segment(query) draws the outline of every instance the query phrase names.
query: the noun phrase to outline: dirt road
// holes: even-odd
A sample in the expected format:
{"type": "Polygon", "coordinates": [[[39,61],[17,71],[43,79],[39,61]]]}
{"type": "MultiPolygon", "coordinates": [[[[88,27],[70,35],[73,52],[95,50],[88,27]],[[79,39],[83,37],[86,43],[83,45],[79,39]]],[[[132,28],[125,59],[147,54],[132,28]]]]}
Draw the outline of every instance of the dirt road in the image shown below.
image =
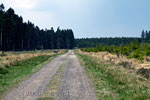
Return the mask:
{"type": "Polygon", "coordinates": [[[32,77],[27,80],[26,80],[19,84],[19,86],[15,88],[11,91],[8,94],[4,99],[5,100],[36,100],[39,96],[41,94],[45,91],[49,82],[51,78],[56,72],[63,63],[65,63],[66,58],[67,58],[67,62],[62,79],[60,88],[58,94],[58,100],[96,100],[95,95],[93,91],[90,87],[87,76],[86,75],[84,72],[84,71],[80,65],[78,60],[73,51],[69,51],[69,52],[65,54],[58,57],[57,57],[48,64],[44,66],[41,70],[33,75],[32,76],[32,77]]]}

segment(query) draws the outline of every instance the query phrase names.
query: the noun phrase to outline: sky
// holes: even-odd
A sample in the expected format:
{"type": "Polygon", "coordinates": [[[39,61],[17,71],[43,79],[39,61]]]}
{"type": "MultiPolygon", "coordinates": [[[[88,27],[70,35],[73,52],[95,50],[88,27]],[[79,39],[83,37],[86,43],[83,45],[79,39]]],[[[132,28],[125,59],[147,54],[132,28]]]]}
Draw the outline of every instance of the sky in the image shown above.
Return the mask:
{"type": "Polygon", "coordinates": [[[0,3],[3,3],[7,10],[10,6],[11,7],[15,10],[16,13],[24,18],[24,22],[29,20],[42,29],[54,27],[55,31],[59,26],[62,29],[72,29],[76,38],[97,37],[139,37],[141,34],[142,29],[146,30],[150,30],[150,0],[0,0],[0,3]]]}

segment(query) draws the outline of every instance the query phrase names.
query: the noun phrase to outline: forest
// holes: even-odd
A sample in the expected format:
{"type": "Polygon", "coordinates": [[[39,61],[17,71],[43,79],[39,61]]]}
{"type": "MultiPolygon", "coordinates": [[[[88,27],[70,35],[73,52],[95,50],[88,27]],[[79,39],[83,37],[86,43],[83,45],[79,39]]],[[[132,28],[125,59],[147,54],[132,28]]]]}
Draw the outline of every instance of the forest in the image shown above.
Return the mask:
{"type": "Polygon", "coordinates": [[[24,22],[22,17],[17,15],[13,9],[11,8],[10,8],[7,10],[5,10],[5,8],[3,4],[1,4],[0,7],[0,48],[1,46],[0,50],[3,51],[21,51],[25,50],[48,49],[72,49],[74,46],[74,34],[72,30],[71,29],[67,29],[63,30],[58,27],[58,28],[55,32],[53,28],[53,27],[50,29],[41,29],[37,26],[32,23],[33,22],[27,21],[29,22],[24,22]]]}
{"type": "Polygon", "coordinates": [[[150,31],[145,30],[147,31],[142,30],[141,37],[119,37],[111,38],[113,37],[107,38],[109,37],[105,38],[85,38],[75,39],[76,47],[80,48],[84,48],[97,47],[98,45],[105,46],[120,46],[127,45],[133,42],[137,41],[139,43],[149,43],[150,41],[150,31]]]}
{"type": "Polygon", "coordinates": [[[122,37],[118,38],[120,37],[113,38],[109,37],[111,38],[87,38],[75,39],[76,46],[79,48],[84,48],[95,47],[99,45],[106,46],[106,45],[109,46],[113,46],[111,45],[117,46],[122,45],[126,45],[132,42],[137,41],[140,43],[141,43],[141,38],[134,38],[124,37],[120,38],[122,37]]]}

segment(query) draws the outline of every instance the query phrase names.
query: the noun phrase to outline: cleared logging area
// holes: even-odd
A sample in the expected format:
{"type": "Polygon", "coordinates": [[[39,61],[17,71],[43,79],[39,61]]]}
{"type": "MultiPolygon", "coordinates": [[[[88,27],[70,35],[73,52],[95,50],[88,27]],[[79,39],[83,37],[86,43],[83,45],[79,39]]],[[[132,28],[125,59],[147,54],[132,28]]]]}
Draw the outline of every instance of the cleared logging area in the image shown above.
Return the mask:
{"type": "Polygon", "coordinates": [[[146,79],[129,70],[118,65],[112,64],[105,61],[103,61],[97,58],[90,55],[81,53],[78,52],[77,55],[85,69],[88,76],[91,79],[93,87],[95,88],[98,100],[149,100],[150,98],[150,85],[149,87],[150,81],[146,79]]]}

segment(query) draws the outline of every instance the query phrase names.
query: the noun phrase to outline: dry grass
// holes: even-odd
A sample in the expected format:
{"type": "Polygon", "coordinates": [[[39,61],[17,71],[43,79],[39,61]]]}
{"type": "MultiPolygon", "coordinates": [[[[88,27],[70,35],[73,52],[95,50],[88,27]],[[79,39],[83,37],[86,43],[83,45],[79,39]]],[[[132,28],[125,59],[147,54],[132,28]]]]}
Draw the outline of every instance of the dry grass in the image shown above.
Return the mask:
{"type": "Polygon", "coordinates": [[[97,58],[102,61],[104,61],[118,65],[120,65],[124,64],[125,66],[124,67],[128,66],[126,67],[130,68],[137,69],[137,70],[142,68],[149,69],[150,69],[150,62],[148,57],[147,56],[143,62],[142,62],[138,60],[131,58],[133,59],[128,59],[127,57],[123,56],[118,57],[117,55],[106,52],[96,52],[98,53],[90,52],[91,53],[84,52],[80,50],[79,52],[83,54],[90,55],[97,58]]]}
{"type": "MultiPolygon", "coordinates": [[[[97,98],[100,100],[150,100],[150,85],[149,87],[150,81],[144,78],[140,75],[138,75],[131,70],[121,67],[121,65],[116,65],[114,64],[109,60],[104,59],[106,54],[107,56],[112,54],[106,53],[94,53],[96,54],[91,53],[87,53],[79,51],[79,54],[77,51],[78,56],[84,67],[87,74],[92,81],[92,85],[96,91],[97,98]],[[102,55],[103,54],[105,55],[102,55]]],[[[141,72],[144,72],[150,73],[150,69],[149,71],[142,70],[141,72]]],[[[115,57],[114,55],[113,57],[115,57]]],[[[120,59],[119,57],[118,59],[120,59]]]]}
{"type": "MultiPolygon", "coordinates": [[[[49,50],[50,51],[45,50],[47,51],[43,51],[29,52],[16,52],[18,53],[11,52],[7,52],[5,56],[0,56],[0,68],[8,67],[12,65],[17,62],[28,59],[39,56],[53,55],[54,53],[53,52],[49,50]]],[[[64,50],[60,50],[59,53],[65,52],[64,51],[64,50]]]]}
{"type": "Polygon", "coordinates": [[[79,53],[82,54],[89,55],[95,57],[99,59],[99,61],[104,62],[108,62],[106,63],[113,64],[123,66],[125,68],[133,71],[138,73],[141,72],[140,74],[141,74],[145,77],[146,75],[146,78],[150,78],[150,73],[148,73],[150,69],[150,62],[149,60],[150,58],[146,57],[145,58],[143,62],[142,60],[142,62],[136,59],[128,59],[127,57],[123,56],[118,57],[117,55],[106,52],[96,52],[98,53],[90,52],[84,52],[80,50],[79,49],[79,53]]]}

